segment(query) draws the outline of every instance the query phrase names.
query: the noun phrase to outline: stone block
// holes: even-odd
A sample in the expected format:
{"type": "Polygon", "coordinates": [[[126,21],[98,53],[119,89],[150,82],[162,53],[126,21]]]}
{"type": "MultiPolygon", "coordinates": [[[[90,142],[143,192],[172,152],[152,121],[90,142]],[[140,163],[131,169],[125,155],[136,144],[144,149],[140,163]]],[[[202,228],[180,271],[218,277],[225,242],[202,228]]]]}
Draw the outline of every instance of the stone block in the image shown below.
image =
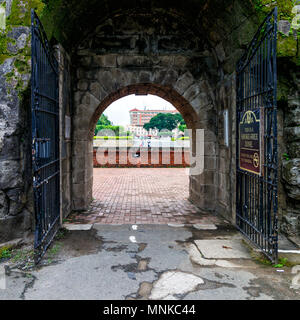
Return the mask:
{"type": "Polygon", "coordinates": [[[201,185],[215,185],[217,181],[217,173],[215,171],[209,170],[205,170],[201,175],[197,176],[198,183],[201,185]]]}
{"type": "Polygon", "coordinates": [[[183,96],[186,100],[191,101],[192,101],[199,95],[200,91],[199,85],[196,83],[192,85],[189,88],[184,91],[183,96]]]}
{"type": "Polygon", "coordinates": [[[152,72],[144,70],[141,70],[138,74],[138,81],[141,83],[148,83],[152,82],[152,72]]]}
{"type": "Polygon", "coordinates": [[[179,77],[175,85],[174,84],[174,88],[179,94],[183,94],[194,82],[194,79],[192,75],[192,74],[188,71],[179,77]]]}
{"type": "Polygon", "coordinates": [[[190,103],[195,110],[201,115],[201,114],[207,105],[209,105],[211,102],[208,97],[206,93],[204,92],[202,92],[196,96],[190,103]]]}
{"type": "MultiPolygon", "coordinates": [[[[74,116],[72,124],[73,126],[73,134],[74,140],[83,139],[87,138],[89,133],[91,117],[85,116],[87,117],[74,116]]],[[[84,113],[84,109],[79,112],[84,113]]],[[[87,107],[87,114],[89,113],[87,107]]]]}
{"type": "Polygon", "coordinates": [[[284,131],[286,139],[289,142],[300,141],[300,126],[296,127],[286,127],[284,131]]]}
{"type": "Polygon", "coordinates": [[[103,100],[107,95],[106,91],[103,88],[100,84],[99,82],[95,81],[96,82],[91,82],[89,86],[89,90],[92,95],[99,101],[98,105],[102,99],[103,100]]]}
{"type": "Polygon", "coordinates": [[[87,202],[85,197],[83,196],[78,198],[73,198],[72,203],[72,209],[75,211],[87,210],[89,204],[87,202]]]}
{"type": "Polygon", "coordinates": [[[26,210],[23,211],[23,212],[15,216],[10,216],[3,219],[0,219],[0,243],[3,242],[9,241],[18,238],[22,238],[31,230],[32,220],[32,216],[30,212],[26,210]]]}
{"type": "Polygon", "coordinates": [[[82,91],[86,91],[88,88],[89,82],[86,80],[79,80],[77,84],[77,86],[78,90],[82,91]]]}
{"type": "Polygon", "coordinates": [[[242,245],[240,240],[224,240],[226,239],[218,240],[213,239],[211,240],[195,240],[196,245],[198,249],[202,254],[204,258],[209,259],[250,259],[251,257],[247,249],[242,245]]]}
{"type": "Polygon", "coordinates": [[[117,66],[121,68],[139,68],[146,67],[148,68],[153,66],[153,62],[151,58],[146,56],[136,55],[119,55],[121,56],[117,56],[117,66]]]}
{"type": "Polygon", "coordinates": [[[8,200],[5,192],[0,190],[0,219],[3,218],[5,218],[8,214],[9,211],[8,200]]]}
{"type": "Polygon", "coordinates": [[[300,159],[296,158],[288,161],[283,161],[282,170],[282,179],[286,182],[284,186],[286,187],[287,193],[289,197],[296,200],[300,200],[300,159]]]}
{"type": "Polygon", "coordinates": [[[230,159],[228,158],[224,158],[220,157],[219,160],[219,170],[221,173],[228,174],[230,171],[230,159]]]}
{"type": "Polygon", "coordinates": [[[115,90],[115,79],[113,79],[112,74],[110,71],[104,70],[105,71],[98,72],[98,79],[99,83],[104,90],[107,94],[113,93],[115,90]]]}
{"type": "Polygon", "coordinates": [[[0,161],[0,190],[3,189],[11,189],[19,187],[23,187],[24,183],[20,171],[20,163],[19,161],[11,160],[8,161],[4,160],[5,161],[0,161]]]}
{"type": "Polygon", "coordinates": [[[87,150],[88,152],[87,146],[88,148],[88,141],[82,140],[75,140],[73,143],[73,149],[72,153],[73,155],[86,154],[87,150]]]}
{"type": "Polygon", "coordinates": [[[86,159],[84,155],[85,154],[75,155],[72,157],[72,163],[73,173],[74,171],[75,170],[79,170],[77,169],[81,170],[85,168],[86,164],[86,159]]]}
{"type": "Polygon", "coordinates": [[[287,149],[288,147],[288,153],[291,158],[300,158],[300,141],[296,142],[293,142],[288,144],[287,149]]]}
{"type": "Polygon", "coordinates": [[[173,67],[176,68],[181,69],[181,70],[186,68],[188,64],[190,59],[189,58],[189,57],[181,55],[175,55],[173,58],[173,67]]]}
{"type": "Polygon", "coordinates": [[[86,184],[77,184],[73,183],[72,188],[73,193],[73,197],[76,199],[80,199],[80,198],[85,196],[86,194],[86,184]]]}
{"type": "Polygon", "coordinates": [[[294,105],[294,107],[289,101],[289,107],[287,111],[285,113],[285,117],[284,122],[286,127],[297,127],[299,124],[300,126],[300,105],[298,106],[294,105]]]}
{"type": "MultiPolygon", "coordinates": [[[[3,160],[19,160],[21,156],[20,149],[21,149],[20,136],[14,135],[9,136],[7,131],[5,136],[4,136],[2,141],[0,140],[0,161],[3,160]]],[[[1,119],[0,122],[0,131],[2,131],[1,124],[1,119]]],[[[5,128],[2,132],[5,132],[5,128]]],[[[1,132],[0,134],[0,138],[1,140],[1,132]]],[[[1,104],[0,107],[1,109],[1,104]]]]}
{"type": "Polygon", "coordinates": [[[289,36],[289,34],[291,27],[291,23],[287,20],[279,20],[278,23],[278,31],[286,35],[287,36],[289,36]]]}
{"type": "Polygon", "coordinates": [[[80,58],[80,65],[84,67],[86,67],[91,66],[92,58],[91,56],[84,56],[80,58]]]}
{"type": "Polygon", "coordinates": [[[168,69],[162,82],[161,83],[161,84],[166,86],[173,87],[175,84],[178,78],[178,72],[176,70],[172,69],[168,69]]]}

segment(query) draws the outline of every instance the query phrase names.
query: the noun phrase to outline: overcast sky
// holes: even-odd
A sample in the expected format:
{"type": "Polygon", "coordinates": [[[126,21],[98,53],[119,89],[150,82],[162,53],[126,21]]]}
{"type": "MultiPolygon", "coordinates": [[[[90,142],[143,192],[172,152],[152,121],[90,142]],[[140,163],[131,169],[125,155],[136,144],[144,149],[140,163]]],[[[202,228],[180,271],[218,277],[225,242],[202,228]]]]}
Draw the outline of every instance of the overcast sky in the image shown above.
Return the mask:
{"type": "Polygon", "coordinates": [[[121,126],[129,125],[130,123],[129,111],[135,108],[143,110],[146,106],[148,110],[153,109],[158,109],[175,110],[174,106],[165,100],[157,96],[151,95],[150,94],[146,96],[140,96],[130,95],[122,98],[112,103],[104,112],[105,115],[107,115],[109,120],[113,122],[114,125],[123,125],[121,126]]]}

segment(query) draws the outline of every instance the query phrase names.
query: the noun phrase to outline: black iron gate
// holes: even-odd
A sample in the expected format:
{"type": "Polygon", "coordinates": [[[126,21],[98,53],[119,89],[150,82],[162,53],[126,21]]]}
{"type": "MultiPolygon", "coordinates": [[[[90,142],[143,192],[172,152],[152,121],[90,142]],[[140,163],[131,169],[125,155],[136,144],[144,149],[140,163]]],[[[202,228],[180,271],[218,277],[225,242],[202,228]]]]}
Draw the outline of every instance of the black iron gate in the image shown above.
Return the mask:
{"type": "Polygon", "coordinates": [[[277,34],[277,7],[268,16],[258,30],[246,53],[238,63],[237,68],[237,172],[236,224],[239,230],[253,243],[260,248],[265,255],[274,262],[277,260],[278,245],[277,208],[277,171],[278,167],[277,152],[277,108],[276,97],[277,85],[276,56],[277,34]]]}
{"type": "Polygon", "coordinates": [[[33,184],[35,208],[35,262],[39,261],[54,237],[60,223],[60,173],[59,150],[59,110],[58,87],[58,64],[48,43],[46,35],[40,22],[34,11],[32,11],[32,152],[33,174],[33,184]]]}

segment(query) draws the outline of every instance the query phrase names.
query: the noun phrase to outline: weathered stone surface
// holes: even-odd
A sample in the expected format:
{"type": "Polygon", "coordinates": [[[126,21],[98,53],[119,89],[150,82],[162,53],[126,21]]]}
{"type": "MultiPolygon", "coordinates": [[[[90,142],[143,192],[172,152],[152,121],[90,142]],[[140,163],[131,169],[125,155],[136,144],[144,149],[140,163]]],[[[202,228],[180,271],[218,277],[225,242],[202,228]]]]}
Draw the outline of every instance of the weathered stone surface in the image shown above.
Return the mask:
{"type": "Polygon", "coordinates": [[[216,225],[212,224],[194,224],[193,227],[198,230],[215,230],[217,229],[216,225]]]}
{"type": "Polygon", "coordinates": [[[177,223],[179,224],[173,223],[169,223],[168,226],[175,228],[180,228],[185,226],[186,225],[182,224],[177,223]]]}
{"type": "Polygon", "coordinates": [[[223,62],[224,61],[226,56],[225,53],[222,43],[219,43],[215,48],[216,53],[218,58],[220,61],[221,62],[223,62]]]}
{"type": "Polygon", "coordinates": [[[290,31],[291,25],[289,21],[285,20],[279,20],[278,23],[278,31],[281,32],[287,36],[288,36],[290,31]]]}
{"type": "Polygon", "coordinates": [[[285,116],[285,126],[288,127],[296,127],[300,125],[300,98],[298,97],[297,101],[295,100],[289,100],[289,107],[287,111],[286,109],[285,116]]]}
{"type": "Polygon", "coordinates": [[[7,191],[6,193],[9,205],[9,214],[10,216],[14,216],[20,213],[23,209],[26,202],[26,198],[21,188],[15,188],[7,191]]]}
{"type": "Polygon", "coordinates": [[[196,289],[200,285],[204,283],[203,279],[195,275],[178,271],[168,271],[163,273],[158,280],[153,286],[150,297],[151,300],[155,300],[168,299],[175,295],[182,295],[192,291],[196,289]]]}
{"type": "Polygon", "coordinates": [[[284,185],[287,190],[288,196],[293,199],[298,200],[300,200],[300,159],[296,158],[288,161],[283,161],[282,172],[282,179],[283,179],[285,183],[284,185]]]}
{"type": "Polygon", "coordinates": [[[0,219],[6,217],[8,214],[8,202],[6,194],[2,191],[0,189],[0,219]]]}
{"type": "Polygon", "coordinates": [[[68,230],[71,231],[86,231],[91,229],[92,228],[92,224],[72,224],[67,223],[63,224],[63,227],[68,230]]]}
{"type": "Polygon", "coordinates": [[[282,222],[280,228],[281,231],[287,235],[292,236],[298,236],[300,231],[300,216],[299,212],[300,210],[295,210],[297,209],[293,210],[288,210],[287,214],[283,217],[282,222]]]}
{"type": "Polygon", "coordinates": [[[117,66],[121,68],[135,68],[133,69],[142,68],[142,67],[145,68],[151,67],[155,64],[152,58],[153,57],[148,56],[136,55],[130,55],[126,56],[122,55],[118,55],[116,59],[117,59],[117,66]]]}
{"type": "Polygon", "coordinates": [[[244,258],[249,260],[250,256],[245,247],[243,247],[240,240],[217,240],[214,239],[210,240],[194,240],[199,250],[202,254],[204,258],[209,259],[239,259],[244,258]]]}
{"type": "Polygon", "coordinates": [[[31,28],[19,26],[21,27],[15,27],[9,32],[8,33],[8,37],[15,40],[13,44],[10,40],[8,43],[8,45],[7,47],[9,51],[10,52],[14,54],[15,54],[20,50],[25,48],[28,37],[30,33],[30,29],[31,28]]]}
{"type": "Polygon", "coordinates": [[[23,243],[23,239],[21,238],[20,238],[10,241],[2,243],[0,243],[0,249],[3,248],[11,248],[11,249],[19,247],[23,243]]]}
{"type": "Polygon", "coordinates": [[[188,101],[192,101],[198,96],[201,91],[200,90],[199,84],[197,83],[198,84],[194,84],[187,89],[184,93],[183,95],[188,101]]]}
{"type": "Polygon", "coordinates": [[[286,140],[289,142],[300,141],[300,127],[286,127],[285,130],[286,140]]]}
{"type": "Polygon", "coordinates": [[[207,259],[203,258],[203,257],[197,248],[194,244],[190,244],[187,249],[188,251],[190,260],[194,263],[203,266],[211,266],[215,265],[216,261],[215,259],[207,259]]]}
{"type": "Polygon", "coordinates": [[[19,161],[15,161],[9,160],[11,161],[1,161],[0,164],[0,190],[3,189],[10,189],[25,185],[24,184],[24,182],[23,182],[19,172],[19,161]]]}
{"type": "Polygon", "coordinates": [[[191,86],[195,80],[190,72],[185,72],[184,74],[179,77],[174,87],[174,88],[179,94],[183,94],[187,88],[191,86]]]}
{"type": "Polygon", "coordinates": [[[31,230],[32,220],[32,215],[26,210],[25,209],[22,213],[12,217],[8,217],[4,219],[0,219],[0,242],[4,242],[12,240],[10,239],[22,238],[31,230]]]}
{"type": "MultiPolygon", "coordinates": [[[[230,137],[233,153],[222,156],[222,162],[217,159],[222,149],[222,111],[226,108],[235,112],[235,79],[231,74],[258,26],[258,20],[251,8],[251,4],[241,1],[235,1],[234,5],[221,4],[218,8],[204,1],[192,1],[185,6],[178,5],[178,1],[157,3],[153,2],[145,3],[143,8],[133,6],[131,1],[119,5],[112,1],[106,2],[102,10],[94,10],[93,6],[80,11],[75,5],[76,14],[71,14],[73,5],[60,7],[59,1],[54,6],[59,12],[52,34],[61,35],[68,52],[73,53],[72,66],[79,80],[74,99],[72,126],[73,138],[86,139],[93,130],[92,125],[105,108],[119,97],[137,92],[128,88],[133,85],[157,83],[157,87],[146,88],[141,94],[158,94],[176,103],[192,128],[210,128],[218,137],[216,145],[207,145],[205,154],[212,153],[204,168],[215,169],[222,188],[232,185],[234,163],[235,123],[234,115],[230,127],[230,137]],[[68,16],[68,20],[60,21],[59,16],[68,16]],[[81,11],[87,14],[88,19],[83,19],[81,11]],[[226,161],[233,165],[224,169],[226,161]],[[177,94],[185,97],[184,101],[177,98],[177,94]],[[103,109],[97,107],[104,101],[103,109]],[[78,41],[82,34],[83,41],[78,41]],[[88,90],[89,94],[81,95],[88,90]]],[[[25,173],[28,166],[24,158],[28,151],[20,141],[22,136],[22,128],[27,128],[26,111],[20,105],[20,99],[15,88],[26,86],[30,78],[30,74],[21,74],[17,80],[6,75],[16,71],[14,65],[21,56],[5,60],[0,67],[0,172],[0,193],[5,190],[5,199],[0,211],[5,216],[8,206],[12,211],[19,212],[25,202],[22,181],[27,180],[25,173]],[[14,163],[8,168],[4,161],[14,163]],[[6,195],[8,189],[11,195],[6,195]]],[[[291,159],[299,158],[299,114],[297,96],[293,91],[299,91],[299,78],[294,71],[288,73],[288,106],[285,115],[285,129],[286,149],[282,152],[288,152],[291,159]]],[[[229,200],[211,187],[201,184],[201,177],[198,175],[193,178],[192,198],[200,205],[210,205],[229,200]]],[[[19,26],[9,30],[9,37],[15,41],[8,41],[8,50],[14,54],[23,49],[29,38],[29,27],[19,26]]],[[[76,181],[86,172],[84,179],[90,181],[91,173],[87,156],[78,154],[78,162],[74,156],[73,166],[65,166],[80,171],[74,175],[76,181]]],[[[292,177],[293,182],[286,183],[294,200],[297,198],[297,184],[292,177]]],[[[279,30],[287,34],[289,21],[279,21],[279,30]]],[[[217,181],[209,172],[205,179],[216,185],[217,181]]],[[[6,0],[6,14],[10,14],[12,0],[6,0]]],[[[29,7],[22,1],[21,5],[24,16],[29,7]]],[[[87,152],[85,147],[80,150],[76,147],[76,153],[87,152]]],[[[86,194],[82,196],[91,195],[91,190],[86,189],[86,194]]],[[[285,176],[291,175],[291,170],[287,169],[285,176]]],[[[77,203],[83,204],[80,196],[77,203]]],[[[226,189],[227,194],[235,191],[226,189]]],[[[76,78],[72,83],[77,84],[76,78]]],[[[101,1],[97,4],[101,8],[101,1]]]]}
{"type": "Polygon", "coordinates": [[[288,144],[288,155],[292,158],[300,158],[300,141],[296,141],[298,142],[293,142],[288,144]]]}
{"type": "Polygon", "coordinates": [[[80,80],[77,85],[78,90],[82,91],[86,91],[88,89],[89,83],[88,81],[84,80],[80,80]]]}

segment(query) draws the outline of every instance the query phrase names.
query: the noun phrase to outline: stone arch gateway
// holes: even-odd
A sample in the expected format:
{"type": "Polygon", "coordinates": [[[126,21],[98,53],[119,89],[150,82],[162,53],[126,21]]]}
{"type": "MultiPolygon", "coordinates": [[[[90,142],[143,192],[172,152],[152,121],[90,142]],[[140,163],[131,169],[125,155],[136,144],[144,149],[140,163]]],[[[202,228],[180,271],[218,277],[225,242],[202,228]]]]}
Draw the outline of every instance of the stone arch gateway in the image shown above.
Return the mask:
{"type": "MultiPolygon", "coordinates": [[[[130,71],[125,73],[120,70],[117,72],[114,70],[105,73],[105,79],[111,78],[112,88],[106,87],[107,92],[100,91],[104,84],[99,81],[89,80],[84,78],[79,80],[79,87],[85,89],[78,92],[78,105],[75,104],[76,112],[73,117],[73,135],[74,148],[72,160],[73,164],[73,210],[82,210],[87,208],[92,198],[92,175],[93,171],[92,154],[93,134],[96,123],[103,111],[114,101],[124,96],[132,94],[153,94],[159,96],[172,103],[183,116],[189,129],[195,134],[197,129],[202,129],[203,140],[199,141],[199,146],[196,146],[196,138],[191,140],[195,142],[193,146],[195,162],[197,162],[196,155],[197,151],[204,149],[204,154],[199,155],[198,162],[203,162],[203,173],[190,176],[190,183],[195,187],[201,174],[200,188],[204,188],[207,193],[203,192],[201,198],[198,194],[202,192],[191,188],[190,193],[190,198],[194,200],[198,205],[207,210],[215,211],[216,193],[214,181],[217,177],[217,168],[212,165],[216,163],[216,141],[214,131],[207,120],[208,116],[207,113],[214,107],[211,104],[195,107],[194,99],[188,96],[189,102],[184,96],[179,94],[178,91],[183,92],[185,87],[194,82],[193,90],[200,93],[199,83],[193,79],[190,73],[183,73],[183,77],[177,78],[171,71],[169,75],[167,70],[162,69],[162,73],[168,80],[168,85],[156,84],[160,80],[161,74],[156,72],[153,73],[152,77],[158,77],[158,79],[154,78],[153,83],[139,83],[140,79],[143,79],[143,71],[135,73],[135,77],[130,71]],[[115,91],[114,82],[120,84],[120,89],[115,91]],[[101,101],[101,94],[105,98],[101,101]],[[123,78],[127,79],[126,83],[123,78]],[[133,84],[129,83],[133,80],[133,84]]],[[[205,99],[206,93],[202,91],[201,96],[205,99]]],[[[98,69],[98,71],[93,71],[101,73],[102,71],[98,69]]],[[[99,74],[94,77],[99,79],[99,74]]]]}
{"type": "Polygon", "coordinates": [[[5,24],[0,37],[0,241],[6,241],[23,236],[34,229],[34,212],[32,192],[30,118],[30,10],[35,9],[41,18],[51,45],[55,45],[59,64],[60,100],[61,210],[63,219],[72,211],[86,208],[91,197],[91,132],[96,119],[111,101],[130,93],[154,93],[174,103],[191,128],[204,130],[204,173],[190,177],[190,199],[201,208],[215,211],[235,223],[236,164],[236,62],[242,56],[260,24],[273,7],[277,4],[282,21],[278,26],[283,33],[278,34],[278,129],[279,189],[278,208],[280,229],[291,236],[299,236],[299,164],[299,71],[299,56],[297,32],[285,32],[289,21],[292,16],[294,1],[262,1],[261,6],[240,0],[185,1],[151,0],[132,1],[80,0],[38,0],[25,2],[20,0],[0,0],[0,5],[5,4],[5,24]]]}

